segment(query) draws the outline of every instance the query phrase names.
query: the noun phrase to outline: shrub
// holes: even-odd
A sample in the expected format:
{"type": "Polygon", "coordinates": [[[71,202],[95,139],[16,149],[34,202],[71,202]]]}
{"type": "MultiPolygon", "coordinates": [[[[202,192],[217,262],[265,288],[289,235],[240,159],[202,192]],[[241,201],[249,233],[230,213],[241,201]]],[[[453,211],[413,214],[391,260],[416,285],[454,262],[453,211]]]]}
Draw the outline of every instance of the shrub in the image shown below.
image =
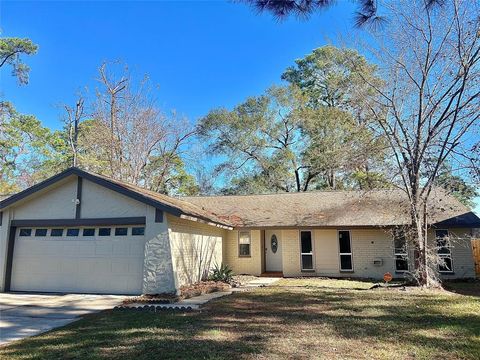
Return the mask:
{"type": "Polygon", "coordinates": [[[233,270],[227,265],[222,263],[220,266],[216,265],[212,271],[209,279],[213,281],[219,281],[227,283],[231,283],[233,279],[233,270]]]}

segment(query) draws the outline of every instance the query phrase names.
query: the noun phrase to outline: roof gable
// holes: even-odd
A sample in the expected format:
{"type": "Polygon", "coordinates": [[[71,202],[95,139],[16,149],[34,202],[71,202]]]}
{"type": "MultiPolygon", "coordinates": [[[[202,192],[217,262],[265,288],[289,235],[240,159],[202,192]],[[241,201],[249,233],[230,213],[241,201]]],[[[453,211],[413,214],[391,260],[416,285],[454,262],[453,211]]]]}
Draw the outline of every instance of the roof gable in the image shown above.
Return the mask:
{"type": "MultiPolygon", "coordinates": [[[[121,194],[176,216],[230,229],[234,227],[366,227],[376,227],[402,225],[409,223],[408,209],[405,194],[398,190],[346,191],[327,191],[262,195],[224,196],[207,196],[175,198],[103,176],[95,174],[73,167],[25,190],[0,201],[0,211],[16,203],[73,175],[83,178],[121,194]]],[[[429,223],[435,226],[456,227],[480,227],[480,218],[455,199],[436,188],[432,197],[429,223]]]]}
{"type": "Polygon", "coordinates": [[[114,180],[104,176],[88,172],[75,167],[72,167],[27,189],[15,194],[0,202],[0,210],[4,209],[36,193],[41,190],[45,189],[70,176],[75,175],[85,179],[143,203],[144,203],[179,217],[188,217],[215,225],[230,228],[230,223],[224,220],[221,220],[213,214],[185,201],[144,189],[140,187],[114,180]]]}

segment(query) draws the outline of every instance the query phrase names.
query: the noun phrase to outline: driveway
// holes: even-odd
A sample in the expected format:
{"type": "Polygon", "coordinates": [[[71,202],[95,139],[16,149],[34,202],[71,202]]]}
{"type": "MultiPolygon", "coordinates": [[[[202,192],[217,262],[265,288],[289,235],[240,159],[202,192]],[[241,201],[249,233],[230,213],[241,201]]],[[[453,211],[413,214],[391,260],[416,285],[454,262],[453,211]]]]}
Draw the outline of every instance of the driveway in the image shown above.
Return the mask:
{"type": "Polygon", "coordinates": [[[69,323],[84,315],[112,308],[121,303],[125,296],[111,295],[56,294],[48,294],[0,293],[0,344],[4,344],[9,342],[38,334],[69,323]]]}

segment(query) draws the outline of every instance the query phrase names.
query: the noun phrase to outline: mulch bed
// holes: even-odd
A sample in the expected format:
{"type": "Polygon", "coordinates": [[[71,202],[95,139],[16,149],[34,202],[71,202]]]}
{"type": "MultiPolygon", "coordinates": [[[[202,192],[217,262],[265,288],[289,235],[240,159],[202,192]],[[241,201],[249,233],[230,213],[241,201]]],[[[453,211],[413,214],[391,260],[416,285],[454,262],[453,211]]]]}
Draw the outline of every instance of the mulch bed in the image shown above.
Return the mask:
{"type": "Polygon", "coordinates": [[[230,285],[223,282],[215,281],[205,281],[190,285],[185,285],[180,288],[180,298],[185,299],[205,294],[209,293],[216,292],[226,291],[230,289],[230,285]]]}
{"type": "Polygon", "coordinates": [[[230,285],[222,282],[212,281],[204,281],[195,284],[180,286],[180,295],[170,294],[155,294],[143,295],[129,298],[124,300],[123,303],[124,305],[134,303],[157,303],[166,304],[178,302],[179,300],[186,299],[205,294],[215,292],[226,291],[230,289],[230,285]]]}

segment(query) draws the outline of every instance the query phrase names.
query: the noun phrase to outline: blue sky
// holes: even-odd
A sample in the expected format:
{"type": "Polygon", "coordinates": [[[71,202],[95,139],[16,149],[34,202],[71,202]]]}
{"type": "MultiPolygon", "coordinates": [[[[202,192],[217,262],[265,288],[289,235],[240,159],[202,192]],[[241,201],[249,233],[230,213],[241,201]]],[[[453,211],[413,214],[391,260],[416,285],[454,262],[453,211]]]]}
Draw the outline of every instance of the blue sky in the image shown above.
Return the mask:
{"type": "Polygon", "coordinates": [[[348,0],[325,13],[303,22],[294,20],[278,23],[268,14],[258,16],[245,5],[219,1],[205,2],[41,2],[2,2],[0,26],[4,36],[29,37],[40,46],[38,54],[26,60],[31,67],[30,84],[20,88],[5,70],[1,75],[2,92],[5,98],[11,100],[22,113],[33,113],[46,125],[53,128],[59,127],[57,104],[72,101],[75,93],[84,86],[94,89],[97,67],[105,60],[120,60],[126,62],[136,74],[148,73],[154,83],[160,86],[157,97],[165,110],[175,109],[194,121],[214,107],[234,105],[248,96],[260,93],[270,85],[280,81],[280,74],[297,58],[302,57],[313,49],[326,43],[326,38],[335,39],[340,32],[344,34],[350,31],[353,4],[348,0]]]}
{"type": "Polygon", "coordinates": [[[59,128],[60,103],[73,103],[75,94],[86,86],[94,92],[98,67],[103,61],[120,60],[128,64],[134,73],[140,75],[148,73],[153,83],[160,85],[156,96],[165,111],[174,109],[194,122],[214,107],[231,107],[251,95],[260,94],[269,86],[280,81],[280,74],[298,58],[327,43],[335,43],[339,37],[349,38],[352,34],[363,35],[352,24],[354,5],[350,0],[340,0],[336,6],[305,21],[293,19],[278,23],[269,14],[257,15],[243,4],[219,1],[123,2],[101,1],[93,2],[47,2],[43,1],[29,2],[0,1],[0,26],[3,36],[28,37],[40,46],[38,54],[25,60],[31,68],[30,83],[21,88],[6,70],[0,72],[0,95],[13,102],[19,112],[34,114],[49,128],[59,128]]]}

